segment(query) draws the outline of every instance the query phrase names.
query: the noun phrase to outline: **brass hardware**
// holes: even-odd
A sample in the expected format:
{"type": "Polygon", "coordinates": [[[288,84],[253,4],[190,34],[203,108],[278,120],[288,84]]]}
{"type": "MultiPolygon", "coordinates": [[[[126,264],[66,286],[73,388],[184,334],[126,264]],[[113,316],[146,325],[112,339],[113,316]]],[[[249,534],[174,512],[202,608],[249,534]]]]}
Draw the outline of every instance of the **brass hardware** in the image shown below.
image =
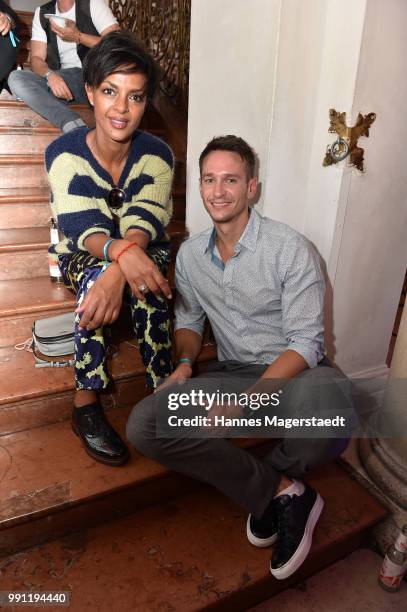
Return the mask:
{"type": "Polygon", "coordinates": [[[191,0],[109,0],[110,7],[122,28],[133,31],[139,39],[141,39],[149,51],[161,67],[160,87],[176,104],[180,104],[187,110],[188,101],[190,26],[191,0]]]}
{"type": "Polygon", "coordinates": [[[323,162],[323,166],[327,166],[335,164],[349,156],[349,165],[353,165],[360,171],[364,172],[364,149],[357,146],[359,137],[364,136],[368,137],[371,124],[376,120],[376,113],[370,113],[364,116],[359,112],[355,126],[349,128],[346,124],[346,112],[339,113],[334,109],[330,109],[329,113],[330,119],[330,126],[328,132],[335,133],[339,136],[336,141],[327,147],[326,154],[323,162]]]}

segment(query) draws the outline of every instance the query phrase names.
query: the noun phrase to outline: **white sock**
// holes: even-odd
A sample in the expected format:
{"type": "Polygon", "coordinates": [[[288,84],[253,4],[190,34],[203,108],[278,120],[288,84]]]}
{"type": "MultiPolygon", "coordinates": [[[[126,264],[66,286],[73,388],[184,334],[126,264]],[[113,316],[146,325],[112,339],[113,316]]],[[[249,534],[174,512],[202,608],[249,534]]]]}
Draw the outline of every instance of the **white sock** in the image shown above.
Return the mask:
{"type": "Polygon", "coordinates": [[[279,492],[275,497],[277,497],[283,495],[290,495],[290,496],[294,495],[294,494],[298,496],[302,495],[305,489],[304,485],[301,481],[295,480],[293,480],[291,484],[285,489],[279,492]]]}

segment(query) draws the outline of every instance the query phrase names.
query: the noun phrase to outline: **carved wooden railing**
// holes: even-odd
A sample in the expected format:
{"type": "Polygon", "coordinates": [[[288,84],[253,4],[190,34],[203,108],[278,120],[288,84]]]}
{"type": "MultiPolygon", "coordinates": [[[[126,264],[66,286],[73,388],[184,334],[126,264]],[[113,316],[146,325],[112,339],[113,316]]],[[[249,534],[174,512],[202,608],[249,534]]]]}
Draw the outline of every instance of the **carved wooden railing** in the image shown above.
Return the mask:
{"type": "Polygon", "coordinates": [[[189,58],[190,22],[190,12],[191,0],[110,0],[110,6],[121,27],[132,31],[141,39],[160,66],[162,71],[160,83],[161,88],[176,104],[181,105],[186,112],[188,97],[189,58]]]}

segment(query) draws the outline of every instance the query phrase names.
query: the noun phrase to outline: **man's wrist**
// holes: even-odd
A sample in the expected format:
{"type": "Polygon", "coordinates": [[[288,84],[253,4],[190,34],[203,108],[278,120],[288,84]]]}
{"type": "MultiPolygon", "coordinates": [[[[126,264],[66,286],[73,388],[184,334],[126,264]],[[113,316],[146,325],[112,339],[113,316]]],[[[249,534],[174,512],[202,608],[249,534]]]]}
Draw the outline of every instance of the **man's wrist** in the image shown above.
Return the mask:
{"type": "Polygon", "coordinates": [[[190,357],[184,356],[182,356],[178,358],[177,363],[178,366],[182,364],[189,365],[189,366],[192,370],[193,365],[193,361],[190,357]]]}
{"type": "Polygon", "coordinates": [[[45,74],[44,75],[45,80],[46,78],[46,80],[48,84],[48,80],[51,75],[54,74],[54,71],[50,69],[49,68],[45,74]]]}

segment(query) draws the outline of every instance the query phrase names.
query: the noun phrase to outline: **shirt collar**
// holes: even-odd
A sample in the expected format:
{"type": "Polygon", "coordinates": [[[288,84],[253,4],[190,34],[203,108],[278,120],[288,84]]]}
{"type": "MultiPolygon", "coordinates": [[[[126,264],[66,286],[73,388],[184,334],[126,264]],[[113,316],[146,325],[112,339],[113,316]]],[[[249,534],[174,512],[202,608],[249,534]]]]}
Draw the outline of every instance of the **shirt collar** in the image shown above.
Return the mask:
{"type": "MultiPolygon", "coordinates": [[[[253,252],[256,250],[257,241],[262,217],[254,208],[249,208],[250,213],[249,220],[242,235],[237,243],[240,247],[244,247],[253,252]]],[[[209,235],[208,240],[204,242],[204,253],[210,252],[213,255],[216,239],[216,231],[214,226],[209,235]]],[[[236,249],[240,251],[240,248],[236,249]]]]}

